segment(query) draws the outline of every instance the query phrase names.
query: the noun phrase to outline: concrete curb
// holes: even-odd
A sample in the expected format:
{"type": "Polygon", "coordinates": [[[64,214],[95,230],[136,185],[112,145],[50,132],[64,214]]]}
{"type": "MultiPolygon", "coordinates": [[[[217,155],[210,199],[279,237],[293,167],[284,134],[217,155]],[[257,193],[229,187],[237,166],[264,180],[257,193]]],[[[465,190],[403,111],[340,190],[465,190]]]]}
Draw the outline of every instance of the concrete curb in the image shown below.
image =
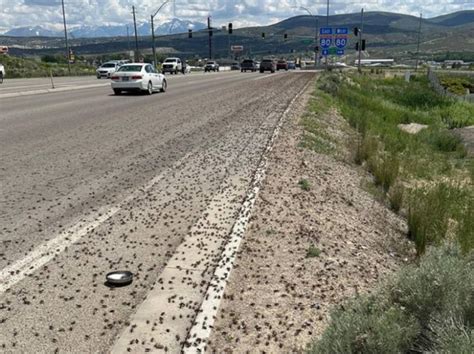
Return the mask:
{"type": "Polygon", "coordinates": [[[102,83],[100,84],[94,84],[86,85],[71,87],[62,87],[51,89],[45,89],[35,90],[20,92],[15,92],[0,94],[0,98],[12,98],[17,97],[34,95],[51,93],[62,92],[72,91],[91,88],[100,87],[104,87],[111,84],[109,83],[102,83]]]}

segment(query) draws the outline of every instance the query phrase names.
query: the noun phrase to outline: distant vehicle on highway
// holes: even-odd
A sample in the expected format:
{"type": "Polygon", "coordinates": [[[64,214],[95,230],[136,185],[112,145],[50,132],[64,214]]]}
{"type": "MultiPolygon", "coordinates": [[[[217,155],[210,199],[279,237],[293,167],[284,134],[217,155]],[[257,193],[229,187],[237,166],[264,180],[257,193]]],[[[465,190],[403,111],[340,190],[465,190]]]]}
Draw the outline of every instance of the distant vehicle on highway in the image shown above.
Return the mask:
{"type": "Polygon", "coordinates": [[[175,57],[171,57],[165,59],[162,65],[162,73],[164,74],[168,72],[168,73],[173,74],[178,74],[178,72],[182,72],[184,75],[183,68],[183,63],[180,58],[175,57]]]}
{"type": "Polygon", "coordinates": [[[291,70],[295,70],[296,68],[296,63],[293,61],[288,61],[288,69],[291,70]]]}
{"type": "Polygon", "coordinates": [[[118,61],[110,61],[101,65],[96,71],[96,73],[97,79],[106,78],[110,78],[110,76],[118,70],[123,63],[124,62],[118,61]]]}
{"type": "Polygon", "coordinates": [[[219,71],[219,64],[215,61],[207,61],[207,62],[204,68],[204,72],[208,72],[212,71],[217,72],[219,71]]]}
{"type": "Polygon", "coordinates": [[[259,61],[255,61],[256,69],[259,70],[260,68],[260,62],[259,61]]]}
{"type": "Polygon", "coordinates": [[[282,59],[280,59],[279,61],[278,59],[276,66],[277,70],[284,70],[288,71],[288,62],[286,60],[282,59]]]}
{"type": "Polygon", "coordinates": [[[0,65],[0,84],[4,82],[3,81],[5,76],[5,69],[3,65],[1,63],[0,65]]]}
{"type": "Polygon", "coordinates": [[[4,45],[0,46],[0,54],[6,54],[4,55],[8,54],[9,49],[8,46],[2,46],[4,45]]]}
{"type": "Polygon", "coordinates": [[[164,75],[156,70],[151,64],[143,63],[132,63],[121,66],[111,78],[112,81],[111,86],[116,95],[120,95],[124,91],[140,91],[150,95],[155,91],[165,92],[167,88],[167,82],[164,75]]]}
{"type": "Polygon", "coordinates": [[[260,73],[264,73],[266,71],[270,71],[271,73],[275,73],[276,69],[276,65],[274,60],[272,59],[263,59],[260,65],[260,73]]]}
{"type": "Polygon", "coordinates": [[[241,67],[239,63],[237,62],[233,62],[231,65],[231,70],[241,70],[241,67]]]}
{"type": "Polygon", "coordinates": [[[257,68],[256,63],[254,60],[250,59],[245,59],[247,60],[243,60],[241,64],[241,72],[251,71],[253,72],[257,71],[257,68]]]}

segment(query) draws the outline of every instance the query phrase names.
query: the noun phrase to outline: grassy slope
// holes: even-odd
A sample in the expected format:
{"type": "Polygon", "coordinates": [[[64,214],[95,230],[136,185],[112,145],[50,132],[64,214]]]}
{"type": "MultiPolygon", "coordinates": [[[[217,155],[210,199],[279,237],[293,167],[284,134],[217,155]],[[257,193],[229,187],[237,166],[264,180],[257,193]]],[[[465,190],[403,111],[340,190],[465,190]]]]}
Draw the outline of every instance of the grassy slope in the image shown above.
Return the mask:
{"type": "MultiPolygon", "coordinates": [[[[420,266],[414,265],[408,267],[373,294],[353,300],[333,313],[331,323],[320,341],[314,344],[310,351],[315,353],[338,352],[403,352],[411,349],[456,352],[471,352],[474,347],[473,329],[474,309],[474,279],[472,275],[472,258],[474,254],[474,192],[472,185],[474,175],[473,160],[467,156],[459,140],[449,133],[448,127],[474,125],[474,106],[441,97],[433,92],[424,78],[418,78],[407,84],[401,79],[385,79],[374,76],[350,77],[334,74],[321,79],[319,95],[326,105],[335,106],[358,132],[358,138],[351,142],[354,153],[354,161],[366,167],[373,175],[378,192],[393,209],[408,217],[409,236],[414,242],[420,258],[420,266]],[[416,136],[400,131],[396,125],[411,122],[425,124],[429,127],[416,136]]],[[[302,145],[322,153],[332,153],[331,145],[324,133],[311,132],[311,122],[303,121],[303,127],[312,134],[306,134],[302,145]]],[[[309,108],[316,113],[322,109],[320,104],[309,108]]]]}
{"type": "MultiPolygon", "coordinates": [[[[46,63],[32,59],[27,59],[10,56],[0,56],[0,62],[5,66],[6,74],[6,78],[47,77],[51,75],[56,76],[65,76],[69,75],[67,64],[46,63]]],[[[71,75],[95,75],[95,68],[93,67],[81,64],[71,64],[71,75]]]]}

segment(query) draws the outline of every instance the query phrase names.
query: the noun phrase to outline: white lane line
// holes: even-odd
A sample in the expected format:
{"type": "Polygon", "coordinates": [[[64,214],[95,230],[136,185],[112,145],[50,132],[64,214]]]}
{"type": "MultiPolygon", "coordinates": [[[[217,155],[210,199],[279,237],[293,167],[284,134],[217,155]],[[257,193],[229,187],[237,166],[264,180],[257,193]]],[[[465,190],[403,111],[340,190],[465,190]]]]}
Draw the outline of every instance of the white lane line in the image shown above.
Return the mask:
{"type": "Polygon", "coordinates": [[[255,173],[253,181],[239,214],[238,218],[231,231],[230,239],[226,245],[212,279],[207,290],[202,303],[192,327],[189,332],[183,352],[186,354],[205,353],[207,344],[227,283],[234,265],[238,250],[242,241],[251,216],[254,205],[265,177],[268,157],[273,148],[274,143],[284,122],[284,120],[294,103],[309,86],[312,82],[312,79],[304,87],[292,100],[282,115],[268,143],[259,165],[255,173]]]}
{"type": "Polygon", "coordinates": [[[11,98],[15,97],[35,95],[42,94],[53,93],[58,92],[73,91],[91,88],[104,87],[110,85],[110,83],[103,83],[101,84],[94,84],[78,86],[62,86],[54,89],[48,88],[50,89],[40,89],[28,91],[4,93],[0,93],[0,98],[11,98]]]}
{"type": "Polygon", "coordinates": [[[138,189],[114,206],[103,206],[98,212],[91,216],[78,222],[52,239],[39,246],[21,259],[0,271],[0,295],[30,274],[34,272],[70,246],[95,229],[118,212],[131,201],[149,190],[158,182],[170,171],[177,168],[193,154],[190,152],[180,159],[172,166],[153,178],[143,187],[138,189]]]}
{"type": "Polygon", "coordinates": [[[0,294],[4,292],[10,288],[28,275],[32,273],[48,262],[63,251],[69,246],[77,241],[89,232],[93,230],[118,212],[121,208],[113,207],[93,220],[83,226],[82,222],[75,225],[68,230],[60,234],[55,238],[41,245],[31,252],[24,258],[3,269],[0,273],[0,294]]]}

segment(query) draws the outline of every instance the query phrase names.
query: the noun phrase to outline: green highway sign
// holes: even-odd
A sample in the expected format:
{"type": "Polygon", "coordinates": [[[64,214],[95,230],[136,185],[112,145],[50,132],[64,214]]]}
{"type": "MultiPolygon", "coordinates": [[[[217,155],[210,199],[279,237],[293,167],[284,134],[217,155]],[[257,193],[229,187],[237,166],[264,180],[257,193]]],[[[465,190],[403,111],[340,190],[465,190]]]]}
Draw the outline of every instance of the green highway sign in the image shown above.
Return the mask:
{"type": "Polygon", "coordinates": [[[337,51],[337,48],[333,47],[329,48],[329,54],[332,55],[336,55],[337,51]]]}

